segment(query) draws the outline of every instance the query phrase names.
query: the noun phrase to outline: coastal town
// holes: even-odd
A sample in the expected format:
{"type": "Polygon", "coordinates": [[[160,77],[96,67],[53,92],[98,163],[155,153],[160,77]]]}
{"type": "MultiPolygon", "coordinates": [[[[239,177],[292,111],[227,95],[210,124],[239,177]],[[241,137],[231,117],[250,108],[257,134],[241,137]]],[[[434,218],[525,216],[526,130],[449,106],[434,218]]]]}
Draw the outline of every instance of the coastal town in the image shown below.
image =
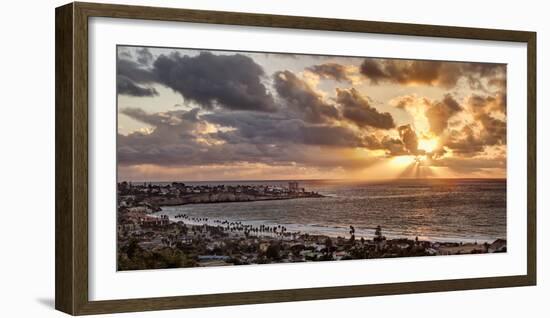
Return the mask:
{"type": "Polygon", "coordinates": [[[300,188],[297,181],[288,182],[288,187],[261,185],[187,185],[183,183],[157,184],[146,183],[136,184],[125,182],[118,183],[118,232],[118,270],[128,270],[235,265],[302,262],[401,257],[493,253],[506,252],[506,240],[501,239],[482,243],[435,242],[411,238],[386,238],[381,225],[375,226],[372,237],[356,237],[355,226],[349,225],[349,234],[336,237],[289,231],[285,225],[249,224],[243,221],[216,219],[178,214],[170,217],[162,212],[162,206],[208,203],[278,200],[318,197],[323,195],[300,188]]]}
{"type": "Polygon", "coordinates": [[[229,185],[225,184],[215,185],[188,185],[184,183],[176,182],[165,184],[160,184],[144,183],[134,184],[127,182],[122,182],[117,185],[119,207],[145,207],[156,211],[160,211],[159,206],[171,206],[202,203],[240,202],[247,201],[282,200],[300,198],[306,198],[321,197],[323,196],[315,192],[307,192],[304,188],[300,188],[298,182],[293,181],[288,183],[288,187],[269,185],[229,185]]]}

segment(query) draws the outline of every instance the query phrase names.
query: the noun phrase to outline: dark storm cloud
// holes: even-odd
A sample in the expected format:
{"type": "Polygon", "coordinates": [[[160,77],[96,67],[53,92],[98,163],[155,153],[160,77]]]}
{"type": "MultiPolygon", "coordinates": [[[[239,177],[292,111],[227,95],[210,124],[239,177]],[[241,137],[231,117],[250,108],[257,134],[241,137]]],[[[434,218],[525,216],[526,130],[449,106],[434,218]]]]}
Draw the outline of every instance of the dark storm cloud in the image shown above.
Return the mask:
{"type": "Polygon", "coordinates": [[[405,60],[388,59],[368,58],[363,61],[360,68],[360,72],[374,84],[378,84],[384,82],[402,84],[419,84],[444,87],[442,88],[453,88],[462,77],[466,78],[471,87],[479,88],[482,84],[480,79],[485,78],[503,78],[505,75],[505,66],[500,64],[451,62],[437,61],[405,60]]]}
{"type": "Polygon", "coordinates": [[[128,58],[118,58],[117,63],[117,84],[121,89],[120,93],[137,96],[152,96],[157,92],[151,87],[143,87],[155,84],[164,85],[181,94],[183,98],[196,103],[206,109],[212,109],[217,106],[228,109],[239,110],[264,111],[271,112],[277,110],[271,95],[261,80],[265,75],[262,67],[254,62],[251,58],[240,54],[228,55],[217,55],[207,52],[202,52],[197,56],[188,56],[175,53],[168,55],[161,55],[155,60],[148,48],[143,48],[136,51],[138,63],[128,58]]]}
{"type": "Polygon", "coordinates": [[[281,141],[296,140],[300,128],[304,123],[300,120],[291,118],[275,113],[263,113],[239,111],[229,112],[215,112],[202,115],[201,118],[211,123],[219,125],[223,127],[229,127],[233,129],[229,131],[221,131],[216,133],[217,137],[231,144],[245,143],[262,144],[269,144],[280,143],[281,141]]]}
{"type": "Polygon", "coordinates": [[[155,78],[149,69],[145,68],[141,65],[131,60],[123,58],[117,58],[117,90],[118,94],[141,97],[146,96],[156,96],[158,93],[155,88],[150,86],[155,82],[155,78]]]}
{"type": "Polygon", "coordinates": [[[391,75],[385,70],[384,60],[374,59],[365,59],[360,67],[360,73],[369,78],[369,79],[373,84],[377,84],[382,81],[388,81],[391,79],[391,75]]]}
{"type": "Polygon", "coordinates": [[[163,113],[157,113],[151,114],[146,112],[140,108],[124,108],[119,112],[130,117],[134,119],[150,125],[158,127],[164,125],[173,125],[182,121],[183,120],[190,122],[194,122],[198,120],[196,116],[197,116],[197,108],[189,111],[175,111],[163,113]]]}
{"type": "Polygon", "coordinates": [[[175,53],[168,55],[161,55],[153,62],[153,72],[158,82],[180,93],[184,98],[195,102],[206,109],[212,109],[216,106],[228,109],[237,110],[264,111],[271,112],[277,110],[271,95],[261,81],[265,71],[249,57],[240,54],[228,55],[217,55],[207,52],[202,52],[197,56],[192,57],[175,53]]]}
{"type": "Polygon", "coordinates": [[[203,115],[202,118],[210,122],[226,127],[230,127],[235,129],[229,131],[216,133],[216,137],[231,144],[248,143],[261,145],[268,144],[276,144],[283,145],[290,144],[320,146],[345,147],[364,147],[372,149],[379,149],[379,143],[375,138],[369,135],[360,135],[356,132],[350,129],[345,127],[325,125],[312,125],[300,120],[290,118],[279,115],[265,114],[257,114],[246,112],[235,112],[231,113],[216,113],[203,115]]]}
{"type": "Polygon", "coordinates": [[[196,111],[179,111],[151,114],[137,108],[127,108],[120,112],[134,119],[148,124],[154,127],[151,133],[134,132],[128,135],[118,135],[118,144],[117,151],[119,163],[124,165],[131,164],[142,164],[146,163],[165,164],[185,163],[190,160],[195,156],[200,155],[200,147],[195,141],[193,132],[197,127],[197,122],[193,115],[196,111]]]}
{"type": "Polygon", "coordinates": [[[244,162],[248,161],[269,163],[279,159],[285,153],[279,149],[273,149],[268,147],[245,143],[230,144],[209,144],[210,135],[198,132],[204,123],[197,114],[197,108],[190,111],[176,111],[150,114],[137,109],[124,109],[124,114],[138,120],[154,126],[151,132],[147,133],[141,132],[135,132],[128,135],[118,135],[118,162],[123,165],[144,164],[153,164],[167,166],[194,165],[222,164],[230,162],[244,162]]]}
{"type": "MultiPolygon", "coordinates": [[[[144,123],[153,128],[118,136],[118,158],[121,165],[150,164],[165,166],[183,166],[238,163],[261,163],[271,165],[313,165],[317,167],[347,167],[359,168],[381,158],[373,156],[359,159],[349,157],[350,149],[357,147],[372,150],[383,150],[387,156],[424,155],[435,161],[441,159],[446,149],[463,158],[471,159],[484,151],[488,145],[506,145],[506,124],[502,117],[506,110],[506,98],[504,94],[487,96],[473,96],[464,105],[476,121],[471,128],[460,130],[462,116],[453,117],[464,109],[450,94],[436,102],[424,99],[425,112],[431,131],[439,137],[440,148],[429,154],[418,148],[419,137],[428,138],[424,133],[417,136],[412,125],[397,126],[390,113],[380,111],[355,89],[337,89],[334,98],[328,97],[291,71],[276,72],[272,78],[273,97],[266,85],[271,79],[265,77],[264,70],[249,57],[242,55],[215,55],[210,53],[188,56],[178,54],[162,55],[156,59],[148,50],[142,51],[136,50],[130,58],[119,53],[117,79],[118,94],[137,96],[158,96],[157,85],[166,86],[183,96],[185,107],[173,111],[149,113],[137,108],[120,109],[121,114],[144,123]],[[191,105],[195,107],[191,110],[181,110],[191,105]]],[[[405,84],[414,83],[452,87],[465,74],[493,76],[493,87],[502,87],[500,72],[491,67],[461,66],[460,73],[452,68],[458,66],[387,62],[367,58],[361,70],[374,83],[388,82],[405,84]]],[[[345,67],[338,64],[327,63],[309,67],[310,71],[322,78],[338,81],[350,81],[345,67]]],[[[413,100],[403,101],[395,106],[404,109],[413,100]]]]}
{"type": "Polygon", "coordinates": [[[140,64],[145,65],[149,65],[151,64],[153,60],[153,56],[151,52],[150,52],[148,48],[143,48],[136,51],[137,55],[137,60],[140,64]]]}
{"type": "Polygon", "coordinates": [[[347,128],[338,126],[306,126],[301,128],[301,133],[304,144],[333,146],[344,147],[357,147],[376,148],[377,143],[372,137],[362,138],[355,132],[347,128]]]}
{"type": "MultiPolygon", "coordinates": [[[[400,138],[395,138],[388,136],[384,136],[378,145],[379,149],[383,150],[390,156],[396,156],[411,155],[415,156],[427,154],[424,150],[418,149],[418,137],[412,126],[409,124],[405,125],[402,125],[396,128],[400,138]]],[[[433,159],[441,154],[435,153],[431,153],[430,155],[433,159]]]]}
{"type": "Polygon", "coordinates": [[[374,135],[364,130],[360,132],[343,126],[333,126],[325,124],[312,124],[280,114],[240,112],[224,113],[219,113],[202,114],[202,119],[217,125],[234,128],[228,131],[220,131],[215,134],[216,138],[224,141],[228,144],[278,145],[282,148],[286,148],[290,145],[305,146],[321,146],[345,148],[357,147],[375,150],[382,150],[391,156],[424,154],[424,152],[418,149],[418,138],[410,125],[398,126],[399,139],[385,136],[380,140],[374,135]]]}
{"type": "Polygon", "coordinates": [[[157,80],[155,76],[150,69],[145,67],[134,61],[128,59],[122,58],[117,59],[117,75],[126,77],[128,79],[136,83],[145,84],[150,84],[156,82],[157,80]]]}
{"type": "Polygon", "coordinates": [[[443,133],[447,129],[449,120],[452,116],[456,114],[462,110],[462,108],[454,98],[450,94],[446,94],[443,100],[431,103],[428,104],[425,114],[428,120],[430,125],[430,129],[434,134],[439,135],[443,133]]]}
{"type": "Polygon", "coordinates": [[[418,148],[418,140],[417,136],[415,132],[412,128],[411,125],[407,124],[408,125],[403,125],[398,127],[397,129],[399,133],[401,140],[402,141],[405,148],[409,153],[413,155],[417,155],[421,153],[420,152],[418,148]]]}
{"type": "Polygon", "coordinates": [[[128,51],[124,50],[120,50],[119,48],[118,54],[118,58],[123,58],[130,59],[132,58],[132,54],[128,51]]]}
{"type": "Polygon", "coordinates": [[[158,94],[156,89],[152,87],[143,87],[138,85],[125,76],[119,75],[117,78],[117,93],[119,94],[133,96],[141,97],[150,96],[157,96],[158,94]]]}
{"type": "Polygon", "coordinates": [[[349,89],[337,89],[336,101],[342,108],[342,116],[360,127],[368,126],[383,129],[390,129],[396,127],[392,115],[387,112],[383,113],[379,112],[376,108],[372,107],[367,99],[359,94],[359,92],[354,88],[349,89]]]}
{"type": "Polygon", "coordinates": [[[339,113],[335,106],[325,102],[321,95],[320,95],[304,81],[300,79],[293,73],[287,70],[285,71],[276,72],[273,77],[274,79],[274,87],[279,95],[292,110],[302,115],[302,116],[306,121],[314,123],[322,123],[332,119],[339,119],[339,113]]]}
{"type": "Polygon", "coordinates": [[[440,85],[447,88],[455,85],[460,75],[455,63],[447,63],[434,61],[401,60],[389,59],[366,59],[362,64],[359,71],[365,76],[370,79],[372,83],[391,82],[402,84],[414,84],[412,83],[431,85],[440,85]]]}
{"type": "Polygon", "coordinates": [[[340,82],[351,82],[350,78],[348,77],[348,73],[346,67],[340,64],[336,63],[327,63],[323,64],[315,65],[306,69],[316,74],[324,79],[331,79],[340,82]]]}
{"type": "MultiPolygon", "coordinates": [[[[306,164],[321,162],[317,157],[311,155],[311,151],[319,151],[319,147],[331,147],[340,149],[352,147],[362,147],[376,149],[381,147],[377,139],[369,135],[359,135],[349,128],[325,125],[312,125],[300,120],[288,118],[279,114],[242,111],[221,111],[199,115],[198,108],[188,111],[174,111],[159,113],[148,113],[136,108],[128,108],[120,111],[125,115],[154,127],[150,132],[138,132],[118,136],[118,152],[119,162],[124,165],[141,164],[153,164],[169,166],[185,165],[257,162],[268,164],[291,164],[296,162],[306,164]],[[198,132],[207,123],[227,128],[212,133],[198,132]]],[[[352,164],[341,158],[341,165],[347,166],[352,164]]]]}

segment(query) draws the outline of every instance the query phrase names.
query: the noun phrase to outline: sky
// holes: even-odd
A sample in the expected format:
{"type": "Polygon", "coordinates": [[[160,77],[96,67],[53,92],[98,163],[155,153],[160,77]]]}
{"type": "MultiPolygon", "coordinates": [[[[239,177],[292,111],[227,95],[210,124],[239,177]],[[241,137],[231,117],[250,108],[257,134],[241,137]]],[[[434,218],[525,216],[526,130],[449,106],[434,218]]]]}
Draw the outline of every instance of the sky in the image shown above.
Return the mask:
{"type": "Polygon", "coordinates": [[[348,179],[364,181],[403,178],[506,178],[506,65],[502,64],[358,57],[307,55],[298,54],[117,46],[117,85],[118,131],[117,143],[118,177],[119,181],[177,181],[348,179]]]}

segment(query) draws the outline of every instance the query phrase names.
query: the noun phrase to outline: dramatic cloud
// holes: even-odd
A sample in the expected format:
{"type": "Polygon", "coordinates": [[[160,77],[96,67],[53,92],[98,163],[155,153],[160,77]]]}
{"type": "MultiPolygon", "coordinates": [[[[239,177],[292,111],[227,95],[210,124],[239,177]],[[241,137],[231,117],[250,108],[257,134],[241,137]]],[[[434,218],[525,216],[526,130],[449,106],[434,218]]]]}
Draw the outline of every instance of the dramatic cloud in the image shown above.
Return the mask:
{"type": "Polygon", "coordinates": [[[447,94],[442,101],[440,101],[430,104],[426,110],[425,115],[428,119],[430,126],[431,131],[437,135],[441,135],[448,126],[449,119],[454,115],[462,110],[461,106],[458,103],[451,95],[447,94]]]}
{"type": "Polygon", "coordinates": [[[287,70],[285,71],[276,72],[273,77],[274,79],[274,87],[281,98],[286,102],[290,109],[301,114],[306,121],[314,123],[322,123],[328,120],[339,118],[339,113],[335,106],[324,101],[321,95],[318,93],[309,85],[304,81],[300,79],[293,73],[287,70]]]}
{"type": "Polygon", "coordinates": [[[430,155],[437,159],[446,153],[445,149],[452,150],[454,156],[471,157],[481,155],[486,152],[487,147],[506,145],[506,124],[505,120],[506,104],[506,98],[505,94],[498,93],[494,95],[481,95],[473,94],[465,99],[465,106],[461,106],[452,96],[447,94],[442,100],[436,101],[409,95],[394,99],[394,105],[406,111],[421,111],[428,121],[430,133],[439,138],[438,147],[430,155]]]}
{"type": "Polygon", "coordinates": [[[153,163],[158,164],[172,164],[176,163],[183,164],[190,161],[195,156],[200,154],[201,145],[196,141],[196,137],[194,133],[197,127],[197,123],[193,116],[193,111],[188,112],[184,111],[177,111],[162,113],[150,114],[140,109],[134,108],[122,110],[122,113],[134,119],[148,124],[154,126],[153,130],[149,132],[135,132],[128,135],[118,135],[118,144],[117,151],[119,163],[124,165],[133,164],[153,163]]]}
{"type": "Polygon", "coordinates": [[[117,88],[118,94],[142,97],[145,96],[154,96],[159,94],[156,89],[150,86],[155,82],[155,76],[150,71],[150,70],[131,60],[123,58],[117,58],[117,88]]]}
{"type": "Polygon", "coordinates": [[[401,84],[413,84],[440,85],[447,88],[454,86],[461,75],[455,63],[446,63],[434,61],[400,60],[365,59],[360,68],[361,73],[371,80],[372,83],[377,84],[381,82],[393,82],[401,84]]]}
{"type": "Polygon", "coordinates": [[[297,137],[297,132],[304,123],[300,120],[294,119],[275,113],[259,113],[240,111],[229,112],[216,112],[202,115],[201,118],[209,122],[220,126],[233,128],[233,130],[216,132],[216,136],[228,143],[233,144],[243,143],[260,144],[273,144],[278,143],[282,140],[290,140],[297,137]]]}
{"type": "Polygon", "coordinates": [[[182,122],[182,121],[195,122],[198,120],[197,114],[199,110],[196,108],[189,111],[175,111],[159,113],[150,114],[139,108],[123,108],[120,112],[132,118],[150,125],[158,127],[164,125],[176,125],[182,122]]]}
{"type": "Polygon", "coordinates": [[[467,157],[474,156],[482,152],[489,146],[493,146],[506,145],[506,122],[502,119],[493,117],[493,114],[500,114],[500,116],[505,116],[506,108],[506,97],[502,93],[495,96],[485,96],[473,95],[469,97],[467,103],[475,122],[470,125],[464,126],[460,131],[452,130],[446,138],[445,145],[453,151],[453,153],[467,157]]]}
{"type": "Polygon", "coordinates": [[[382,113],[378,112],[375,108],[371,106],[369,102],[365,97],[361,96],[355,88],[349,89],[337,89],[336,101],[342,108],[342,113],[343,117],[360,127],[369,126],[377,128],[386,129],[394,128],[395,124],[392,115],[386,112],[382,113]]]}
{"type": "Polygon", "coordinates": [[[470,157],[474,156],[483,151],[485,146],[481,139],[475,136],[473,129],[469,126],[465,126],[459,131],[454,130],[450,132],[445,141],[445,146],[452,150],[454,155],[465,157],[470,157]]]}
{"type": "MultiPolygon", "coordinates": [[[[363,135],[344,127],[324,125],[311,125],[299,120],[281,117],[271,113],[265,113],[242,111],[207,113],[200,115],[198,108],[187,111],[175,111],[156,113],[149,113],[137,108],[125,108],[121,113],[152,126],[151,130],[144,132],[140,131],[125,135],[118,135],[118,157],[120,165],[151,164],[164,166],[197,165],[257,162],[264,164],[310,164],[321,161],[319,157],[311,156],[311,152],[319,152],[319,148],[344,149],[358,147],[378,150],[381,146],[375,136],[363,135]]],[[[331,157],[331,162],[344,166],[349,166],[348,157],[331,157]]],[[[357,161],[352,165],[358,165],[357,161]]]]}
{"type": "Polygon", "coordinates": [[[506,66],[497,64],[339,57],[336,64],[333,58],[254,53],[206,52],[135,47],[119,50],[117,62],[117,90],[119,95],[135,96],[120,99],[117,153],[120,171],[142,179],[160,171],[170,178],[171,173],[201,179],[205,176],[210,179],[277,177],[300,175],[315,178],[364,175],[394,177],[415,176],[403,167],[436,167],[429,176],[488,176],[505,174],[506,152],[506,66]],[[172,89],[173,93],[166,95],[164,87],[172,89]],[[136,97],[149,97],[138,101],[136,97]]]}
{"type": "Polygon", "coordinates": [[[459,130],[451,130],[444,139],[445,146],[452,150],[453,154],[468,157],[472,157],[484,152],[487,147],[506,145],[506,122],[502,119],[493,117],[493,113],[504,117],[506,98],[500,95],[483,97],[478,95],[472,95],[468,100],[468,105],[471,110],[471,113],[475,122],[465,126],[459,130]]]}
{"type": "Polygon", "coordinates": [[[481,78],[489,78],[502,79],[505,72],[505,66],[501,64],[475,63],[450,62],[438,61],[412,60],[381,59],[373,58],[368,58],[363,61],[360,68],[360,72],[374,84],[378,84],[385,82],[408,85],[412,84],[438,86],[445,88],[453,88],[461,78],[466,78],[471,87],[482,88],[481,78]]]}
{"type": "Polygon", "coordinates": [[[486,86],[493,86],[502,90],[505,89],[506,83],[506,64],[478,63],[456,63],[462,66],[460,70],[466,78],[471,88],[482,90],[486,90],[486,86]],[[483,84],[483,80],[487,81],[486,85],[483,84]]]}
{"type": "Polygon", "coordinates": [[[351,80],[348,76],[348,71],[346,67],[340,64],[336,63],[327,63],[323,64],[315,65],[306,69],[316,74],[320,77],[324,79],[331,79],[340,82],[351,82],[351,80]]]}
{"type": "Polygon", "coordinates": [[[140,64],[128,59],[122,58],[117,59],[117,75],[125,77],[134,82],[142,84],[148,84],[155,83],[157,80],[155,76],[150,69],[140,64]]]}
{"type": "Polygon", "coordinates": [[[406,150],[411,154],[415,155],[419,154],[418,143],[418,139],[416,134],[412,128],[408,123],[407,125],[403,125],[398,127],[397,129],[399,133],[401,139],[406,150]]]}
{"type": "Polygon", "coordinates": [[[481,113],[494,112],[499,112],[506,115],[506,94],[498,93],[499,94],[486,96],[474,95],[470,96],[468,100],[468,104],[470,105],[472,111],[477,114],[481,112],[481,113]]]}
{"type": "Polygon", "coordinates": [[[121,165],[129,165],[150,164],[160,166],[177,166],[218,165],[232,163],[259,162],[266,164],[270,164],[280,161],[284,161],[288,156],[285,149],[269,147],[246,142],[240,142],[229,145],[218,137],[218,128],[200,118],[197,108],[190,111],[175,111],[160,113],[148,113],[135,109],[124,109],[124,114],[138,120],[154,126],[150,131],[144,132],[139,131],[126,135],[118,134],[118,160],[121,165]]]}
{"type": "Polygon", "coordinates": [[[119,48],[117,53],[117,57],[120,58],[130,59],[132,58],[132,54],[128,51],[124,49],[119,48]]]}
{"type": "Polygon", "coordinates": [[[396,138],[392,138],[388,136],[385,136],[382,140],[381,144],[383,149],[386,150],[389,155],[394,156],[408,155],[410,154],[408,150],[406,148],[402,140],[396,138]]]}
{"type": "Polygon", "coordinates": [[[483,128],[481,133],[481,137],[483,141],[486,145],[501,145],[506,144],[506,123],[502,120],[494,118],[486,114],[481,114],[476,116],[476,118],[480,123],[483,128]]]}
{"type": "Polygon", "coordinates": [[[488,85],[496,88],[500,91],[505,91],[507,86],[507,82],[506,77],[502,77],[498,78],[492,78],[488,80],[488,85]]]}
{"type": "Polygon", "coordinates": [[[275,111],[276,107],[272,97],[261,80],[264,75],[264,69],[249,57],[240,54],[228,55],[217,55],[207,52],[201,52],[198,56],[190,57],[176,52],[169,55],[160,55],[153,64],[153,72],[160,83],[180,93],[184,98],[195,102],[206,109],[212,109],[216,106],[229,109],[238,110],[263,111],[275,111]]]}
{"type": "Polygon", "coordinates": [[[378,142],[372,136],[362,137],[355,132],[344,127],[334,126],[314,126],[306,127],[308,126],[302,128],[303,141],[305,144],[324,145],[351,147],[361,147],[378,149],[378,142]]]}
{"type": "Polygon", "coordinates": [[[216,137],[230,144],[248,143],[259,145],[276,145],[301,144],[317,146],[346,147],[363,147],[373,149],[380,149],[380,145],[374,136],[360,134],[346,127],[326,125],[313,125],[302,121],[279,115],[267,114],[253,114],[245,112],[235,112],[230,114],[226,113],[222,114],[205,114],[202,118],[210,122],[221,126],[234,128],[232,130],[223,132],[216,133],[216,137]]]}
{"type": "Polygon", "coordinates": [[[118,94],[142,97],[147,96],[157,96],[158,94],[157,90],[152,87],[143,87],[137,84],[128,78],[120,74],[117,78],[117,90],[118,94]]]}
{"type": "Polygon", "coordinates": [[[137,60],[140,64],[145,65],[149,65],[151,64],[153,60],[153,56],[151,52],[150,52],[148,48],[143,48],[136,51],[137,55],[137,60]]]}

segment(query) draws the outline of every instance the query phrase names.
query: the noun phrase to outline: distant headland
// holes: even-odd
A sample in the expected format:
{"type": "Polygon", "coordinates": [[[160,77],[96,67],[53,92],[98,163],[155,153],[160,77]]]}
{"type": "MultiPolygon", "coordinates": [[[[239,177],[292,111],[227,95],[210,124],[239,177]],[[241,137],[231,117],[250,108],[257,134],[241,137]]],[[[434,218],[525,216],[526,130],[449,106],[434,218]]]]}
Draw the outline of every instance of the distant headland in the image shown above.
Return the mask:
{"type": "Polygon", "coordinates": [[[157,184],[149,182],[137,183],[133,183],[124,181],[117,184],[119,206],[125,207],[136,206],[140,206],[147,207],[156,212],[161,210],[161,206],[169,206],[193,204],[240,202],[274,200],[284,200],[302,198],[319,198],[324,196],[314,191],[308,191],[300,185],[298,181],[289,181],[287,186],[238,184],[230,185],[226,184],[208,185],[197,185],[187,184],[180,182],[174,182],[166,184],[157,184]]]}

